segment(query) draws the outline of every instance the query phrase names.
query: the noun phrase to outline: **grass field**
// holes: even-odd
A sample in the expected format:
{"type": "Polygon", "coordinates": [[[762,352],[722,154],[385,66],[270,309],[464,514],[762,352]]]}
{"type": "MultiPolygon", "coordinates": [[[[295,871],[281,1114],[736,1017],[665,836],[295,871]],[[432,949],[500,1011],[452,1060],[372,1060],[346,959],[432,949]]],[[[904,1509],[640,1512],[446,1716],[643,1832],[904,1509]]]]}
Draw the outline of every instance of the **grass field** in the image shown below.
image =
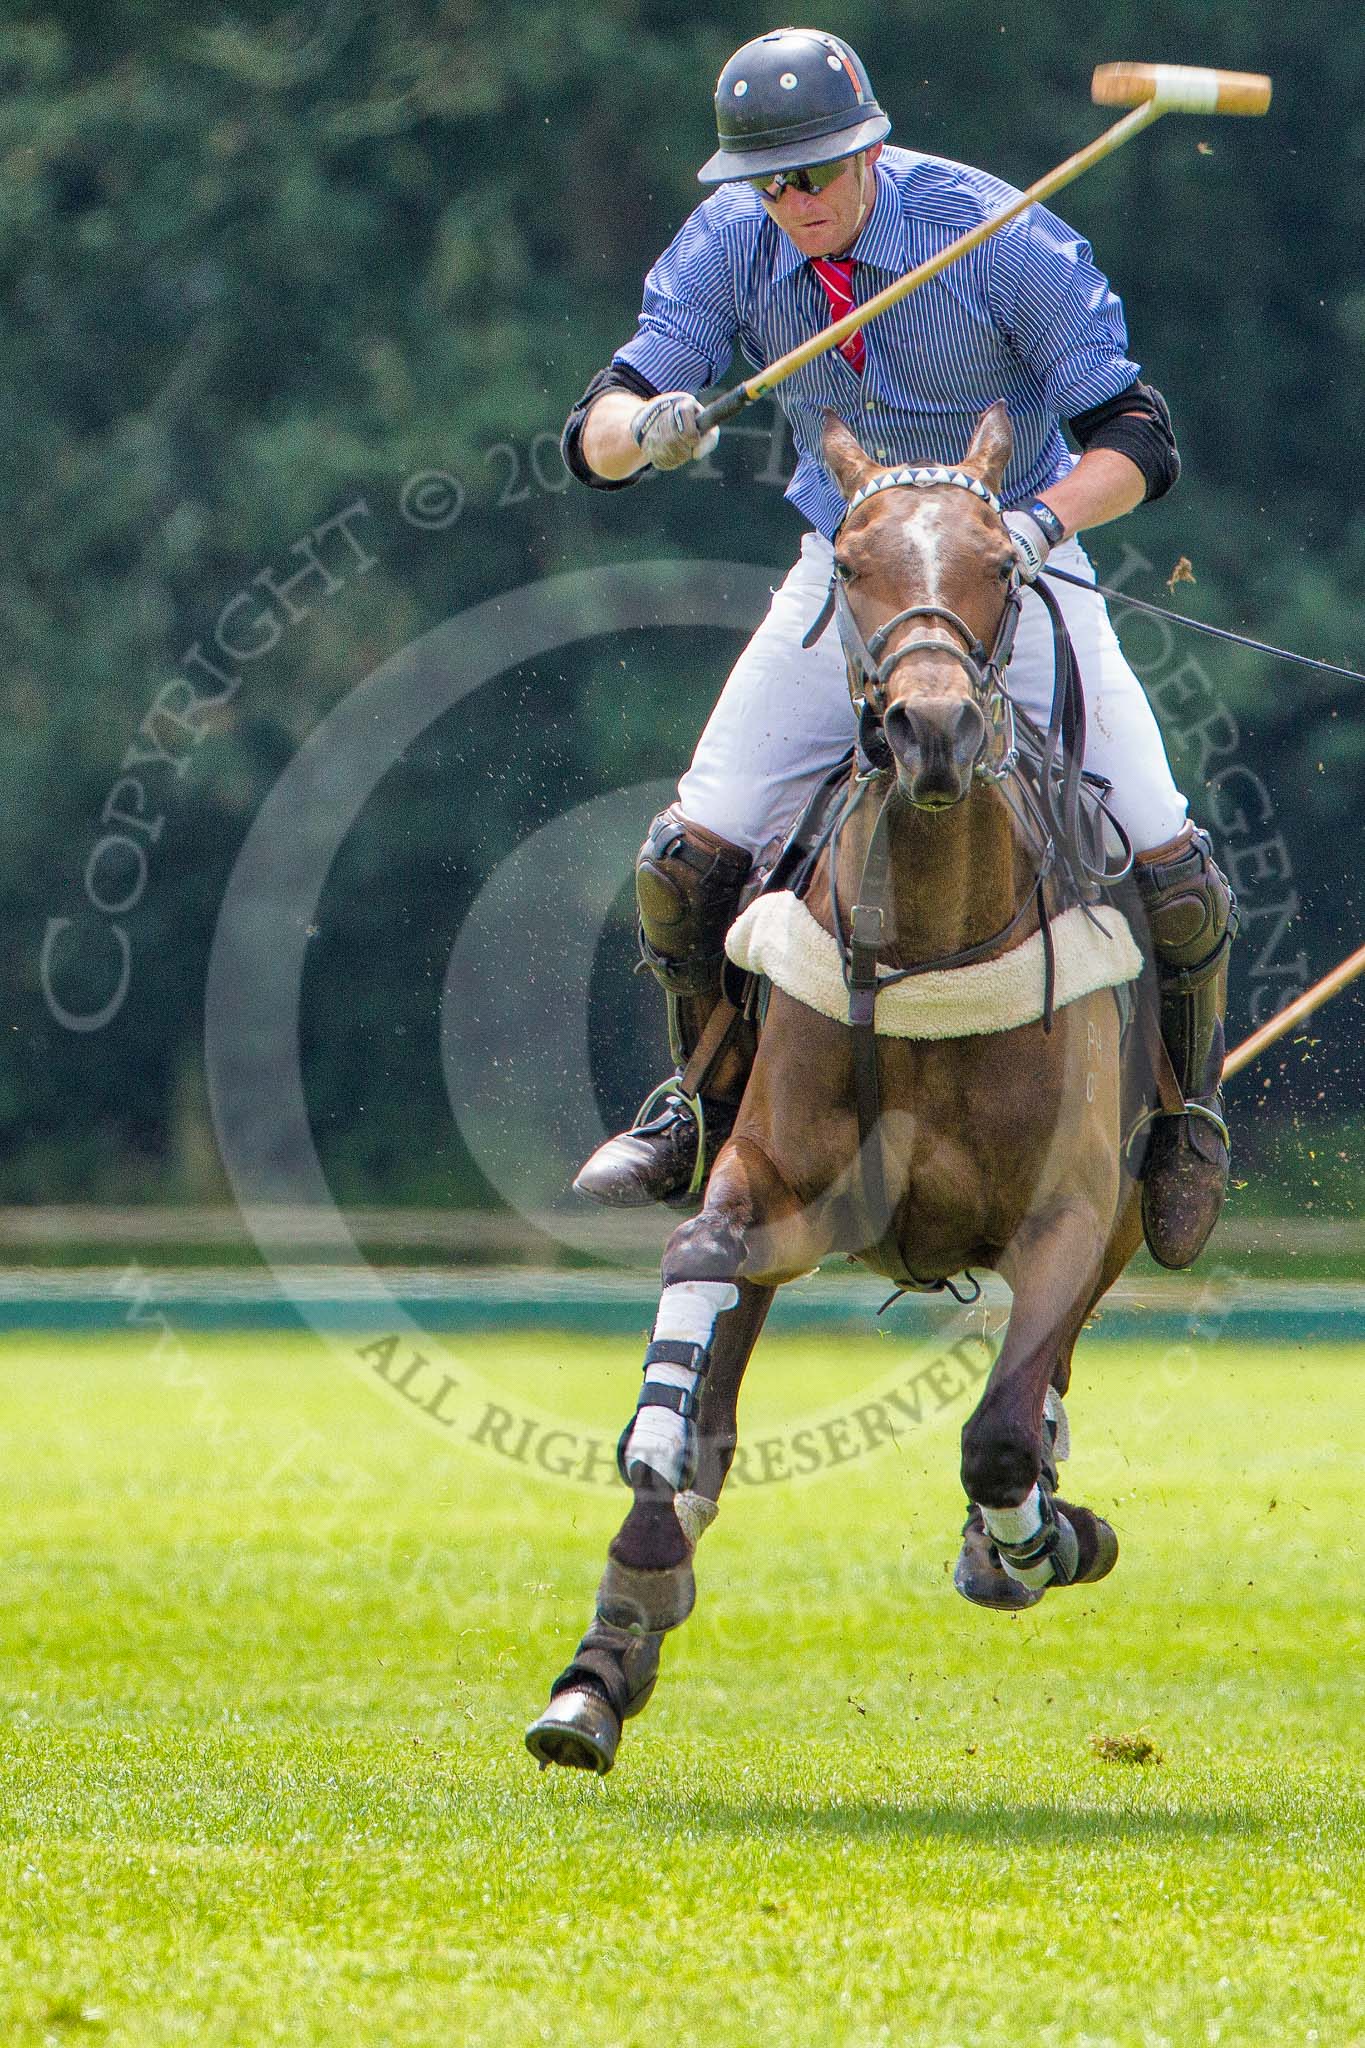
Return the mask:
{"type": "MultiPolygon", "coordinates": [[[[1359,1477],[1365,1430],[1365,1351],[1200,1352],[1176,1375],[1153,1354],[1093,1345],[1077,1370],[1071,1490],[1111,1514],[1125,1547],[1115,1577],[1011,1619],[974,1611],[951,1592],[958,1406],[900,1443],[809,1484],[736,1491],[701,1550],[699,1610],[669,1646],[656,1703],[629,1728],[612,1778],[534,1770],[520,1736],[577,1637],[621,1498],[541,1482],[414,1427],[308,1339],[201,1339],[174,1373],[135,1335],[92,1341],[7,1340],[0,1354],[0,1669],[4,1706],[0,2040],[7,2044],[364,2044],[364,2048],[655,2048],[655,2043],[1083,2048],[1365,2042],[1362,1610],[1359,1477]],[[1089,1738],[1145,1731],[1163,1755],[1146,1766],[1102,1760],[1089,1738]]],[[[634,1397],[637,1345],[540,1338],[459,1346],[488,1378],[544,1379],[613,1431],[634,1397]]],[[[873,1337],[772,1342],[751,1372],[750,1428],[883,1368],[873,1337]]]]}

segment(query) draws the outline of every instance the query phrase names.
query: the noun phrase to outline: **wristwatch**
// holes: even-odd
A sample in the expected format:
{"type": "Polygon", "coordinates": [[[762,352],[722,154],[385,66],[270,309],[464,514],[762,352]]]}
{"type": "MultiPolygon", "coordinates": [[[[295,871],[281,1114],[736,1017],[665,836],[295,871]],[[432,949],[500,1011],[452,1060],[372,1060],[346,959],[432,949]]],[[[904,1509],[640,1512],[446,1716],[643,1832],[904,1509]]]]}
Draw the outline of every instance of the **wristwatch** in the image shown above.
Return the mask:
{"type": "Polygon", "coordinates": [[[1066,530],[1062,521],[1053,509],[1043,500],[1038,499],[1018,508],[1032,518],[1041,530],[1050,548],[1058,547],[1066,539],[1066,530]]]}

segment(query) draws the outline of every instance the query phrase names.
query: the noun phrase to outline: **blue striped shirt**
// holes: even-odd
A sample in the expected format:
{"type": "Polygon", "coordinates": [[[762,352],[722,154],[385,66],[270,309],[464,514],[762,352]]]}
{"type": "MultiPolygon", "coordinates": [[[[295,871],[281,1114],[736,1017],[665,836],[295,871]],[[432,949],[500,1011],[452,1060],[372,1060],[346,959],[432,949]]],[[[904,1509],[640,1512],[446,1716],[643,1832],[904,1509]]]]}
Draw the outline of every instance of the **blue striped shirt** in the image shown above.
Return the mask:
{"type": "MultiPolygon", "coordinates": [[[[874,458],[883,463],[952,463],[964,455],[979,415],[997,398],[1005,399],[1016,442],[1003,493],[1007,504],[1032,498],[1074,465],[1058,424],[1116,395],[1135,380],[1121,303],[1093,261],[1090,246],[1051,212],[1036,205],[866,328],[866,368],[860,378],[835,350],[790,377],[774,394],[791,422],[799,460],[785,496],[829,538],[843,515],[843,496],[820,460],[821,414],[828,407],[844,419],[874,458]]],[[[727,183],[699,205],[647,275],[638,331],[613,359],[632,366],[658,389],[702,389],[723,377],[736,345],[754,368],[764,367],[829,323],[828,301],[809,265],[745,183],[727,183]]],[[[853,247],[855,297],[860,303],[1016,197],[1014,188],[973,167],[888,146],[875,166],[875,205],[853,247]]]]}

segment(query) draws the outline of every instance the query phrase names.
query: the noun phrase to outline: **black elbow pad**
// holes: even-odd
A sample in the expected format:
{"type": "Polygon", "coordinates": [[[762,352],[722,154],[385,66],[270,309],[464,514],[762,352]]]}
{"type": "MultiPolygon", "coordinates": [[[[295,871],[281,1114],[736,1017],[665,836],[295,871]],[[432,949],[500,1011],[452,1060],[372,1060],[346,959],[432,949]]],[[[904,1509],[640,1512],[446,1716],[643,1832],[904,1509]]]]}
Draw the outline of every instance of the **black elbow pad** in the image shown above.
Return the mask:
{"type": "Polygon", "coordinates": [[[1146,482],[1145,501],[1150,502],[1166,494],[1179,478],[1181,465],[1168,406],[1162,394],[1156,388],[1137,380],[1124,391],[1075,417],[1068,424],[1082,451],[1098,447],[1110,448],[1130,459],[1142,473],[1146,482]]]}
{"type": "Polygon", "coordinates": [[[582,430],[588,410],[599,396],[610,390],[625,390],[645,399],[658,395],[655,387],[629,364],[613,362],[595,375],[569,413],[561,437],[561,454],[566,467],[573,477],[591,488],[610,491],[625,488],[641,480],[646,473],[643,469],[628,477],[614,480],[601,477],[588,465],[581,449],[582,430]]]}

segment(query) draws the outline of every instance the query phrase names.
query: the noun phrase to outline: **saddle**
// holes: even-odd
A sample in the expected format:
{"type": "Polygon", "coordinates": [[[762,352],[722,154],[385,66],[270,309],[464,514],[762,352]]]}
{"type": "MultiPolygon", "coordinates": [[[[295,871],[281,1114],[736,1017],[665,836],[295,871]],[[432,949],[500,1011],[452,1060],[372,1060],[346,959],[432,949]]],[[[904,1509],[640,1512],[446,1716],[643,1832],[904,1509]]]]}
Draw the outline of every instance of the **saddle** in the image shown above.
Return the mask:
{"type": "MultiPolygon", "coordinates": [[[[1084,768],[1075,776],[1074,847],[1064,847],[1051,872],[1055,885],[1049,914],[1052,918],[1081,907],[1103,937],[1105,928],[1091,908],[1105,900],[1131,925],[1127,914],[1137,900],[1127,882],[1132,854],[1125,835],[1107,807],[1110,781],[1084,768]],[[1121,865],[1111,875],[1105,874],[1105,831],[1111,825],[1121,841],[1121,865]]],[[[824,776],[771,862],[756,867],[740,896],[736,924],[746,919],[759,898],[788,894],[803,903],[809,894],[821,858],[836,836],[849,804],[849,781],[855,767],[864,776],[884,765],[887,757],[879,730],[871,731],[864,711],[857,746],[849,748],[824,776]]],[[[1032,818],[1045,821],[1048,813],[1041,796],[1049,753],[1049,736],[1015,706],[1013,711],[1018,776],[1029,795],[1032,818]]],[[[727,958],[725,994],[734,1007],[762,1023],[770,992],[768,978],[727,958]]],[[[1132,1018],[1132,1005],[1126,979],[1113,984],[1125,1033],[1132,1018]]]]}

